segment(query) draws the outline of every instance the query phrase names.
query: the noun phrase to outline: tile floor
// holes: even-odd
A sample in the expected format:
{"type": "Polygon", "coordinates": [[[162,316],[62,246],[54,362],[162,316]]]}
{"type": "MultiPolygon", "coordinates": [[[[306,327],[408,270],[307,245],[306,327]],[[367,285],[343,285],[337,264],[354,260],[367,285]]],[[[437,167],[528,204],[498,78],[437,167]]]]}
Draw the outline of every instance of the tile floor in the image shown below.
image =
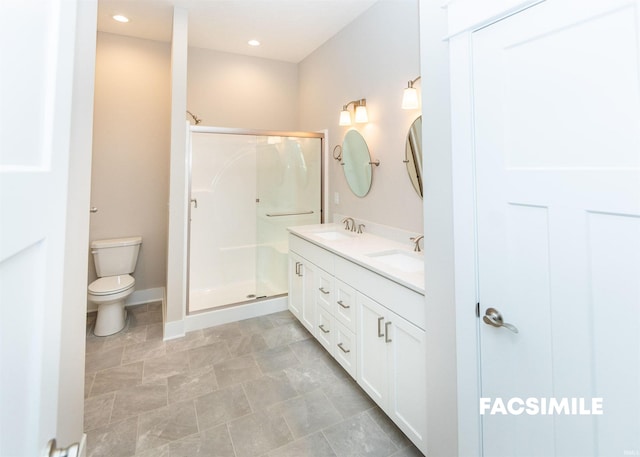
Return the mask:
{"type": "Polygon", "coordinates": [[[95,314],[89,316],[87,323],[85,401],[85,431],[88,437],[88,456],[196,457],[356,456],[405,457],[422,455],[288,311],[193,332],[180,339],[163,342],[160,303],[130,307],[127,327],[121,333],[107,337],[95,337],[91,332],[95,314]]]}

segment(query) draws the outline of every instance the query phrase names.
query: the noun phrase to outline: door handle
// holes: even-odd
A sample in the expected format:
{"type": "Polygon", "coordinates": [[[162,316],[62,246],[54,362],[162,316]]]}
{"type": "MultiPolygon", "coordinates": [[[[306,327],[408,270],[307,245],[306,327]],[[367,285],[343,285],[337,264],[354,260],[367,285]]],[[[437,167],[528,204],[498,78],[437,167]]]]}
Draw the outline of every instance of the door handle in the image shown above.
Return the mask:
{"type": "Polygon", "coordinates": [[[391,323],[390,321],[385,323],[385,342],[388,343],[392,342],[392,340],[393,339],[389,338],[389,328],[392,322],[391,323]]]}
{"type": "Polygon", "coordinates": [[[378,320],[378,337],[383,337],[386,336],[382,333],[381,324],[384,319],[384,317],[379,317],[378,320]]]}
{"type": "Polygon", "coordinates": [[[493,308],[487,308],[483,317],[483,321],[487,324],[496,327],[502,327],[506,328],[514,333],[519,333],[518,329],[514,325],[504,322],[502,316],[498,310],[493,308]]]}
{"type": "Polygon", "coordinates": [[[192,203],[194,203],[194,208],[197,209],[198,207],[198,203],[196,198],[191,198],[190,201],[192,203]]]}

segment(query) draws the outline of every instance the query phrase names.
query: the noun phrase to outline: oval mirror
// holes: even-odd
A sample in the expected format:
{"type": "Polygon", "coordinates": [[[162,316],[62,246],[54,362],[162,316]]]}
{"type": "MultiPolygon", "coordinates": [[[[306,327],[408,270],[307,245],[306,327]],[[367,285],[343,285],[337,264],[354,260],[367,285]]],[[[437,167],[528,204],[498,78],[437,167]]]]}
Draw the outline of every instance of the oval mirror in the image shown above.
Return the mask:
{"type": "Polygon", "coordinates": [[[420,197],[423,197],[422,163],[422,119],[420,115],[412,124],[407,133],[405,151],[405,161],[409,177],[414,188],[420,197]]]}
{"type": "Polygon", "coordinates": [[[348,184],[353,193],[359,197],[364,197],[370,190],[372,178],[372,167],[370,154],[366,142],[360,133],[355,130],[349,130],[344,137],[342,148],[342,162],[344,174],[348,184]]]}

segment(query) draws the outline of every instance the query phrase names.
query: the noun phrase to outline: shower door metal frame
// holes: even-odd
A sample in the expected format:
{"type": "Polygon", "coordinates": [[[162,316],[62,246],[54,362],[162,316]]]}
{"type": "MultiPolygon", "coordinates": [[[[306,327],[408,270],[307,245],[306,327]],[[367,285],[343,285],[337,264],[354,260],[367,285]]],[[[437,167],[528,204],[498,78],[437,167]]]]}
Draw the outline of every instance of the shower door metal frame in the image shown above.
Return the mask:
{"type": "MultiPolygon", "coordinates": [[[[188,189],[187,202],[187,228],[186,283],[186,316],[209,312],[213,309],[209,308],[193,312],[190,311],[190,279],[191,271],[190,256],[191,238],[192,184],[192,146],[191,133],[205,133],[238,135],[255,136],[270,136],[304,138],[320,138],[320,223],[324,223],[324,207],[325,201],[324,197],[325,161],[325,133],[319,132],[283,131],[218,127],[189,125],[188,129],[187,154],[188,179],[187,180],[188,189]]],[[[215,307],[215,309],[223,309],[240,305],[281,297],[288,295],[288,292],[263,298],[255,298],[251,299],[215,307]]]]}

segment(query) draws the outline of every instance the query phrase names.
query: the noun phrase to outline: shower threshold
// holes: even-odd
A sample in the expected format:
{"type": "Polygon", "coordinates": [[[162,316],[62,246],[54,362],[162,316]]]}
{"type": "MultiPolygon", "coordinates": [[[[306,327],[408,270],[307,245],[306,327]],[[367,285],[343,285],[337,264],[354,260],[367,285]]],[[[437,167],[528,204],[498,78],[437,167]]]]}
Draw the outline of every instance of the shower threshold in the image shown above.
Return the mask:
{"type": "Polygon", "coordinates": [[[230,284],[225,286],[215,288],[191,290],[189,296],[189,313],[226,307],[239,305],[244,303],[268,298],[285,294],[287,293],[286,289],[276,288],[269,284],[261,284],[257,288],[254,280],[230,284]],[[255,292],[259,288],[259,293],[255,292]]]}

